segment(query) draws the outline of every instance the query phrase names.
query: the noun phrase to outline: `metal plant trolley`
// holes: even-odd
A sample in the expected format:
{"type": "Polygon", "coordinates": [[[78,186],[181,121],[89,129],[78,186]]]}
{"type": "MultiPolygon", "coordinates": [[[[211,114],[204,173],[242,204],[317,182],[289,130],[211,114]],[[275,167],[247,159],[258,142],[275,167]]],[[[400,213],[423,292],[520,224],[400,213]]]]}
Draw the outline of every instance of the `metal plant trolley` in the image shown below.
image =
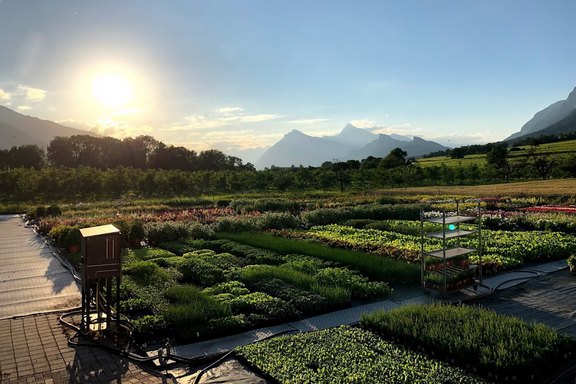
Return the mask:
{"type": "Polygon", "coordinates": [[[446,210],[442,210],[441,216],[426,218],[423,210],[421,210],[421,281],[422,287],[442,294],[458,291],[482,283],[482,255],[481,248],[482,240],[480,200],[477,200],[477,216],[465,216],[460,214],[460,203],[455,200],[456,216],[447,215],[446,210]],[[426,237],[442,240],[441,248],[430,251],[425,250],[426,237]],[[476,236],[475,247],[464,247],[460,245],[460,237],[476,236]],[[439,225],[439,230],[429,232],[424,229],[427,222],[439,225]],[[470,264],[469,257],[473,254],[478,254],[479,264],[470,264]],[[471,230],[469,227],[461,228],[462,223],[476,223],[476,228],[471,230]]]}
{"type": "Polygon", "coordinates": [[[116,330],[120,325],[120,295],[121,263],[120,230],[113,225],[100,226],[80,229],[81,235],[82,273],[82,310],[81,331],[86,332],[92,331],[97,332],[111,330],[111,321],[114,316],[116,320],[116,330]],[[115,313],[113,313],[113,286],[115,286],[115,302],[116,306],[115,313]]]}

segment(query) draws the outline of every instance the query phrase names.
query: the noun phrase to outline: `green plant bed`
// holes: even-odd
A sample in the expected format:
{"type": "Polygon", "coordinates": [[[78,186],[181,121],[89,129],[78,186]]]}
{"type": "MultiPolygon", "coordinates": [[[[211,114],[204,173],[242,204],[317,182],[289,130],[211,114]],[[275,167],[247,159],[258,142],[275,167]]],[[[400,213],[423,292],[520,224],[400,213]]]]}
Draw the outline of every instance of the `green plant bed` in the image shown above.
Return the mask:
{"type": "Polygon", "coordinates": [[[462,370],[381,339],[371,332],[357,328],[342,327],[291,336],[285,336],[237,348],[238,354],[252,365],[281,383],[375,383],[438,384],[445,383],[480,384],[486,382],[462,370]]]}
{"type": "Polygon", "coordinates": [[[576,346],[574,340],[562,335],[542,324],[529,324],[515,317],[500,315],[492,311],[476,307],[435,304],[433,305],[415,305],[364,315],[361,321],[361,326],[386,338],[397,340],[411,347],[421,347],[437,356],[452,360],[463,366],[470,365],[478,368],[480,372],[502,375],[510,379],[514,376],[523,380],[529,380],[535,375],[550,371],[570,351],[576,346]]]}
{"type": "Polygon", "coordinates": [[[269,249],[284,254],[297,253],[316,257],[324,260],[336,262],[349,266],[358,270],[365,275],[381,281],[391,281],[417,283],[420,277],[419,267],[405,262],[378,255],[360,252],[351,251],[330,247],[317,243],[295,239],[285,238],[263,233],[220,233],[216,234],[216,238],[229,239],[254,246],[269,249]]]}

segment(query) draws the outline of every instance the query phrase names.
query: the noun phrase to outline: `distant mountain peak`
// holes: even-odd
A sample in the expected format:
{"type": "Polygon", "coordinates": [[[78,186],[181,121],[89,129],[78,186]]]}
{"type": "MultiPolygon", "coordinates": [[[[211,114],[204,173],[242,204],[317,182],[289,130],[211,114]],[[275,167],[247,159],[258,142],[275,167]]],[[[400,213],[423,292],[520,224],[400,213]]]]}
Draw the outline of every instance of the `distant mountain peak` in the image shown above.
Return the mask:
{"type": "Polygon", "coordinates": [[[343,128],[341,132],[350,131],[355,131],[362,128],[359,128],[355,126],[350,123],[347,123],[344,128],[343,128]]]}
{"type": "Polygon", "coordinates": [[[520,131],[513,134],[504,140],[509,141],[521,137],[530,136],[549,127],[554,124],[559,122],[573,113],[576,109],[576,86],[570,93],[566,99],[555,102],[537,113],[527,122],[521,127],[520,131]]]}

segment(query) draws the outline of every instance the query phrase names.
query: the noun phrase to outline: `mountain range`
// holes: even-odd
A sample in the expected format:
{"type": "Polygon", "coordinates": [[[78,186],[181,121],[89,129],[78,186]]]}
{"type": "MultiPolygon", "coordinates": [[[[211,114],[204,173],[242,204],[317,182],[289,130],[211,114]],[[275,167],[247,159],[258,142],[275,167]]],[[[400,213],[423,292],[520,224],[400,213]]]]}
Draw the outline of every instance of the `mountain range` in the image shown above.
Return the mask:
{"type": "Polygon", "coordinates": [[[297,130],[291,131],[265,152],[255,164],[256,168],[260,169],[273,166],[288,167],[293,165],[318,166],[327,161],[361,160],[370,156],[377,157],[384,157],[393,149],[398,147],[406,151],[409,157],[417,157],[432,152],[449,149],[432,141],[428,141],[418,137],[410,138],[398,135],[375,134],[365,129],[358,128],[348,123],[339,134],[333,136],[315,137],[307,135],[297,130]]]}
{"type": "Polygon", "coordinates": [[[50,121],[24,115],[14,111],[6,107],[0,106],[0,149],[8,149],[14,146],[33,144],[46,148],[54,137],[59,136],[86,135],[95,135],[87,131],[69,127],[50,121]]]}
{"type": "MultiPolygon", "coordinates": [[[[348,123],[337,135],[318,137],[310,136],[296,130],[289,132],[280,140],[269,148],[259,148],[235,154],[244,160],[252,162],[260,169],[273,166],[282,166],[303,165],[318,166],[327,161],[360,160],[370,156],[384,157],[393,149],[398,147],[406,151],[409,157],[417,157],[432,152],[441,151],[448,148],[437,143],[417,137],[412,138],[394,134],[388,135],[372,133],[372,129],[360,129],[348,123]]],[[[55,136],[87,135],[98,136],[91,132],[69,127],[47,120],[21,114],[6,107],[0,106],[0,149],[8,149],[14,146],[33,144],[46,148],[55,136]]],[[[565,100],[558,101],[538,112],[515,133],[503,141],[512,142],[530,137],[537,137],[543,135],[555,135],[576,131],[576,87],[565,100]]]]}
{"type": "Polygon", "coordinates": [[[575,87],[565,100],[558,101],[538,112],[526,123],[521,127],[520,131],[509,136],[503,141],[515,141],[526,138],[544,135],[553,135],[571,132],[576,130],[576,89],[575,87]]]}

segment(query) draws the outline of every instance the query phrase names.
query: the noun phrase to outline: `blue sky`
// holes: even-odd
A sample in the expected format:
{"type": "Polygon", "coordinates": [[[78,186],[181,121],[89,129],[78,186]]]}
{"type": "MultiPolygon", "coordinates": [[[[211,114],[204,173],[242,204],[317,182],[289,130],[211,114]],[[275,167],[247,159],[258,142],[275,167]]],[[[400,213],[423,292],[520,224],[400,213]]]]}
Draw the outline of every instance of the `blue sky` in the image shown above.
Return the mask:
{"type": "Polygon", "coordinates": [[[576,4],[573,0],[449,0],[344,1],[219,0],[154,1],[0,0],[0,104],[30,115],[118,137],[150,134],[165,142],[195,149],[218,148],[230,153],[273,144],[293,128],[316,136],[335,134],[349,122],[362,127],[379,126],[378,132],[416,135],[450,145],[498,141],[515,132],[540,109],[566,97],[576,85],[576,41],[573,27],[576,4]],[[132,98],[112,107],[97,100],[91,90],[95,79],[112,74],[130,83],[132,98]]]}

